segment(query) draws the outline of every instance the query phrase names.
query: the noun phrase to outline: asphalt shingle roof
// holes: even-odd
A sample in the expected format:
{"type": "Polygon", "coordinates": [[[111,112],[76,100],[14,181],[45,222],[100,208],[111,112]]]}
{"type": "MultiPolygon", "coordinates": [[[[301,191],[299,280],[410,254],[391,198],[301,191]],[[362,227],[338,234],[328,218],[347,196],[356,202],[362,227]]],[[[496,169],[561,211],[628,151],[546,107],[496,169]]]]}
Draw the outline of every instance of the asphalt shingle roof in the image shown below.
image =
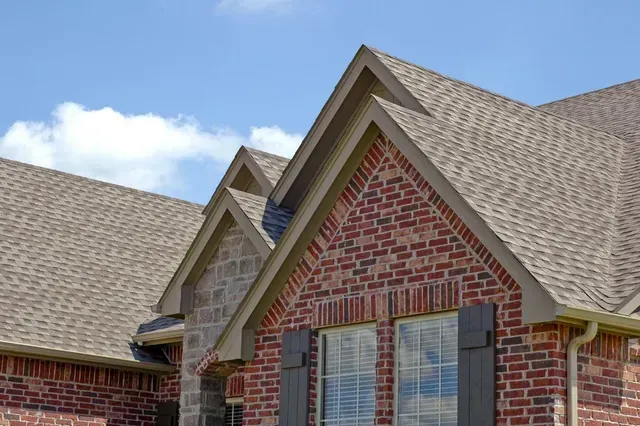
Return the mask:
{"type": "Polygon", "coordinates": [[[611,267],[611,288],[623,297],[638,287],[640,280],[640,132],[640,79],[628,82],[543,105],[539,108],[609,132],[625,140],[620,168],[617,206],[616,211],[616,229],[612,252],[611,267]]]}
{"type": "Polygon", "coordinates": [[[258,150],[253,148],[245,147],[247,151],[262,170],[269,181],[275,186],[280,178],[287,165],[290,160],[284,157],[258,150]]]}
{"type": "Polygon", "coordinates": [[[204,219],[201,214],[202,206],[191,203],[8,160],[0,159],[0,340],[8,342],[124,359],[140,359],[130,345],[131,335],[161,325],[150,313],[150,307],[159,298],[204,219]]]}
{"type": "Polygon", "coordinates": [[[634,172],[638,170],[637,144],[626,144],[622,138],[607,132],[580,123],[578,117],[566,118],[507,98],[450,78],[378,51],[372,51],[425,108],[430,117],[382,100],[377,101],[420,148],[531,273],[558,302],[581,308],[612,310],[637,286],[638,280],[619,268],[622,259],[636,257],[640,238],[622,243],[619,234],[623,227],[634,230],[639,218],[629,213],[637,202],[629,200],[630,194],[639,188],[634,172]],[[619,274],[631,279],[622,283],[619,274]]]}
{"type": "Polygon", "coordinates": [[[272,200],[259,196],[239,191],[231,188],[226,188],[245,214],[254,225],[269,247],[273,249],[286,229],[294,213],[290,210],[286,208],[277,206],[272,200]]]}

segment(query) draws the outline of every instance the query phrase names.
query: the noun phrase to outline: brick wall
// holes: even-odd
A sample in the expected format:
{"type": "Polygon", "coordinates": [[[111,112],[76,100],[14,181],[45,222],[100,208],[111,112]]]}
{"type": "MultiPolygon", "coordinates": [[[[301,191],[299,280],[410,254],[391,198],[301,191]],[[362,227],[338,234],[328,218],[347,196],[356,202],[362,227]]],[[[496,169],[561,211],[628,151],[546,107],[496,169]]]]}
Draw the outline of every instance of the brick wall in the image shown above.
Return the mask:
{"type": "MultiPolygon", "coordinates": [[[[278,422],[279,372],[281,333],[286,330],[371,321],[376,321],[378,334],[376,425],[391,425],[393,416],[393,367],[394,317],[442,311],[460,306],[492,302],[497,305],[497,425],[535,424],[540,425],[564,424],[566,339],[564,326],[553,324],[531,326],[522,324],[522,293],[518,285],[408,161],[382,134],[371,148],[294,270],[280,295],[266,315],[257,333],[255,359],[245,366],[244,425],[270,425],[278,422]]],[[[315,424],[317,353],[317,339],[313,340],[310,424],[315,424]]],[[[619,376],[623,370],[629,379],[637,373],[635,366],[622,366],[623,360],[618,360],[613,368],[619,376]]],[[[593,416],[602,411],[583,399],[583,405],[593,416]]],[[[591,401],[597,401],[606,391],[590,393],[591,401]]],[[[602,365],[599,378],[612,373],[602,365]]],[[[614,397],[608,396],[615,406],[619,401],[614,397]]],[[[594,357],[590,364],[603,364],[594,357]]],[[[635,375],[630,385],[636,386],[635,375]]]]}
{"type": "MultiPolygon", "coordinates": [[[[162,378],[155,374],[125,371],[115,369],[0,355],[0,425],[24,426],[36,424],[55,424],[79,426],[121,425],[136,426],[153,426],[156,404],[159,400],[162,378]]],[[[175,396],[176,391],[172,390],[170,394],[175,396]]]]}
{"type": "MultiPolygon", "coordinates": [[[[226,384],[223,379],[201,377],[196,374],[195,370],[200,359],[205,355],[206,349],[213,345],[232,315],[262,266],[262,259],[255,247],[237,224],[233,223],[227,231],[200,280],[195,287],[193,313],[185,318],[184,356],[182,372],[181,425],[190,425],[204,424],[206,415],[213,418],[224,416],[224,401],[226,384]]],[[[240,386],[235,381],[233,386],[240,386]]]]}
{"type": "Polygon", "coordinates": [[[180,387],[181,379],[181,373],[183,348],[182,344],[177,344],[168,346],[163,349],[167,358],[172,364],[176,365],[176,371],[170,374],[161,376],[159,384],[159,402],[172,401],[180,401],[181,385],[180,387]]]}

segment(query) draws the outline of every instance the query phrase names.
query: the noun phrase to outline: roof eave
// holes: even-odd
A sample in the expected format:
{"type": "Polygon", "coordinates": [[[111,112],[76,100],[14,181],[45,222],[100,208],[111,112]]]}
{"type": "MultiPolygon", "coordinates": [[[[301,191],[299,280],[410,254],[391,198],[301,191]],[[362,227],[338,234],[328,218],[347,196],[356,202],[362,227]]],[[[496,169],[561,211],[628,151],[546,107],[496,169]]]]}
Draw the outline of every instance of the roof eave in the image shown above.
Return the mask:
{"type": "Polygon", "coordinates": [[[0,341],[0,353],[4,353],[9,355],[52,360],[64,362],[70,362],[131,370],[160,373],[170,373],[176,370],[176,365],[156,363],[142,362],[128,359],[91,354],[55,349],[39,346],[21,344],[10,342],[0,341]]]}
{"type": "Polygon", "coordinates": [[[166,330],[157,330],[149,332],[136,334],[131,336],[132,341],[146,346],[182,342],[184,334],[184,327],[172,327],[166,330]]]}
{"type": "Polygon", "coordinates": [[[640,318],[632,316],[615,313],[572,307],[565,305],[558,305],[556,309],[557,321],[582,324],[591,321],[599,322],[599,328],[602,330],[635,337],[640,336],[640,318]]]}

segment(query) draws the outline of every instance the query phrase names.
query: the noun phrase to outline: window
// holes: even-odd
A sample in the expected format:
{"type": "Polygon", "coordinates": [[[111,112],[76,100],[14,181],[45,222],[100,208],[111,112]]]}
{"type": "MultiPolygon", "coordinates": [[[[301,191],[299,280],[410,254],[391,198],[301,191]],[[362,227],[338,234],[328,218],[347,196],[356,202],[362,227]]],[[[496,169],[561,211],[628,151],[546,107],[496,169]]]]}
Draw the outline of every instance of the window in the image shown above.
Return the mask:
{"type": "Polygon", "coordinates": [[[396,426],[436,425],[443,426],[457,426],[457,385],[458,329],[456,316],[447,315],[397,321],[396,340],[397,344],[396,357],[396,426]]]}
{"type": "Polygon", "coordinates": [[[320,424],[324,426],[356,426],[373,425],[375,417],[376,335],[375,325],[366,327],[337,329],[321,332],[320,351],[320,388],[321,392],[319,408],[319,416],[320,424]]]}
{"type": "Polygon", "coordinates": [[[242,398],[232,399],[234,400],[228,399],[226,400],[225,421],[225,426],[242,426],[243,402],[242,398]]]}

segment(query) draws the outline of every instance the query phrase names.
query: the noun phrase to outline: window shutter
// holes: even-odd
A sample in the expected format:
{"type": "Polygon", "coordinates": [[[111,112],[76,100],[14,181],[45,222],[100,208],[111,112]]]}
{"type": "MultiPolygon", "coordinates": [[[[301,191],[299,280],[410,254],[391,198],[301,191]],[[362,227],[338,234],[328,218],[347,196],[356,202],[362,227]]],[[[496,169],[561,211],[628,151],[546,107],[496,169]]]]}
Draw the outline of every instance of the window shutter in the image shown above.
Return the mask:
{"type": "Polygon", "coordinates": [[[491,303],[460,308],[458,314],[458,363],[458,426],[495,426],[495,392],[496,373],[495,368],[496,359],[495,336],[495,304],[491,303]]]}
{"type": "Polygon", "coordinates": [[[156,420],[155,425],[158,426],[178,426],[179,414],[179,403],[175,401],[159,402],[157,408],[156,420]]]}
{"type": "Polygon", "coordinates": [[[308,424],[309,404],[309,387],[311,340],[311,329],[284,332],[282,338],[281,378],[280,383],[280,401],[279,426],[299,426],[308,424]]]}

